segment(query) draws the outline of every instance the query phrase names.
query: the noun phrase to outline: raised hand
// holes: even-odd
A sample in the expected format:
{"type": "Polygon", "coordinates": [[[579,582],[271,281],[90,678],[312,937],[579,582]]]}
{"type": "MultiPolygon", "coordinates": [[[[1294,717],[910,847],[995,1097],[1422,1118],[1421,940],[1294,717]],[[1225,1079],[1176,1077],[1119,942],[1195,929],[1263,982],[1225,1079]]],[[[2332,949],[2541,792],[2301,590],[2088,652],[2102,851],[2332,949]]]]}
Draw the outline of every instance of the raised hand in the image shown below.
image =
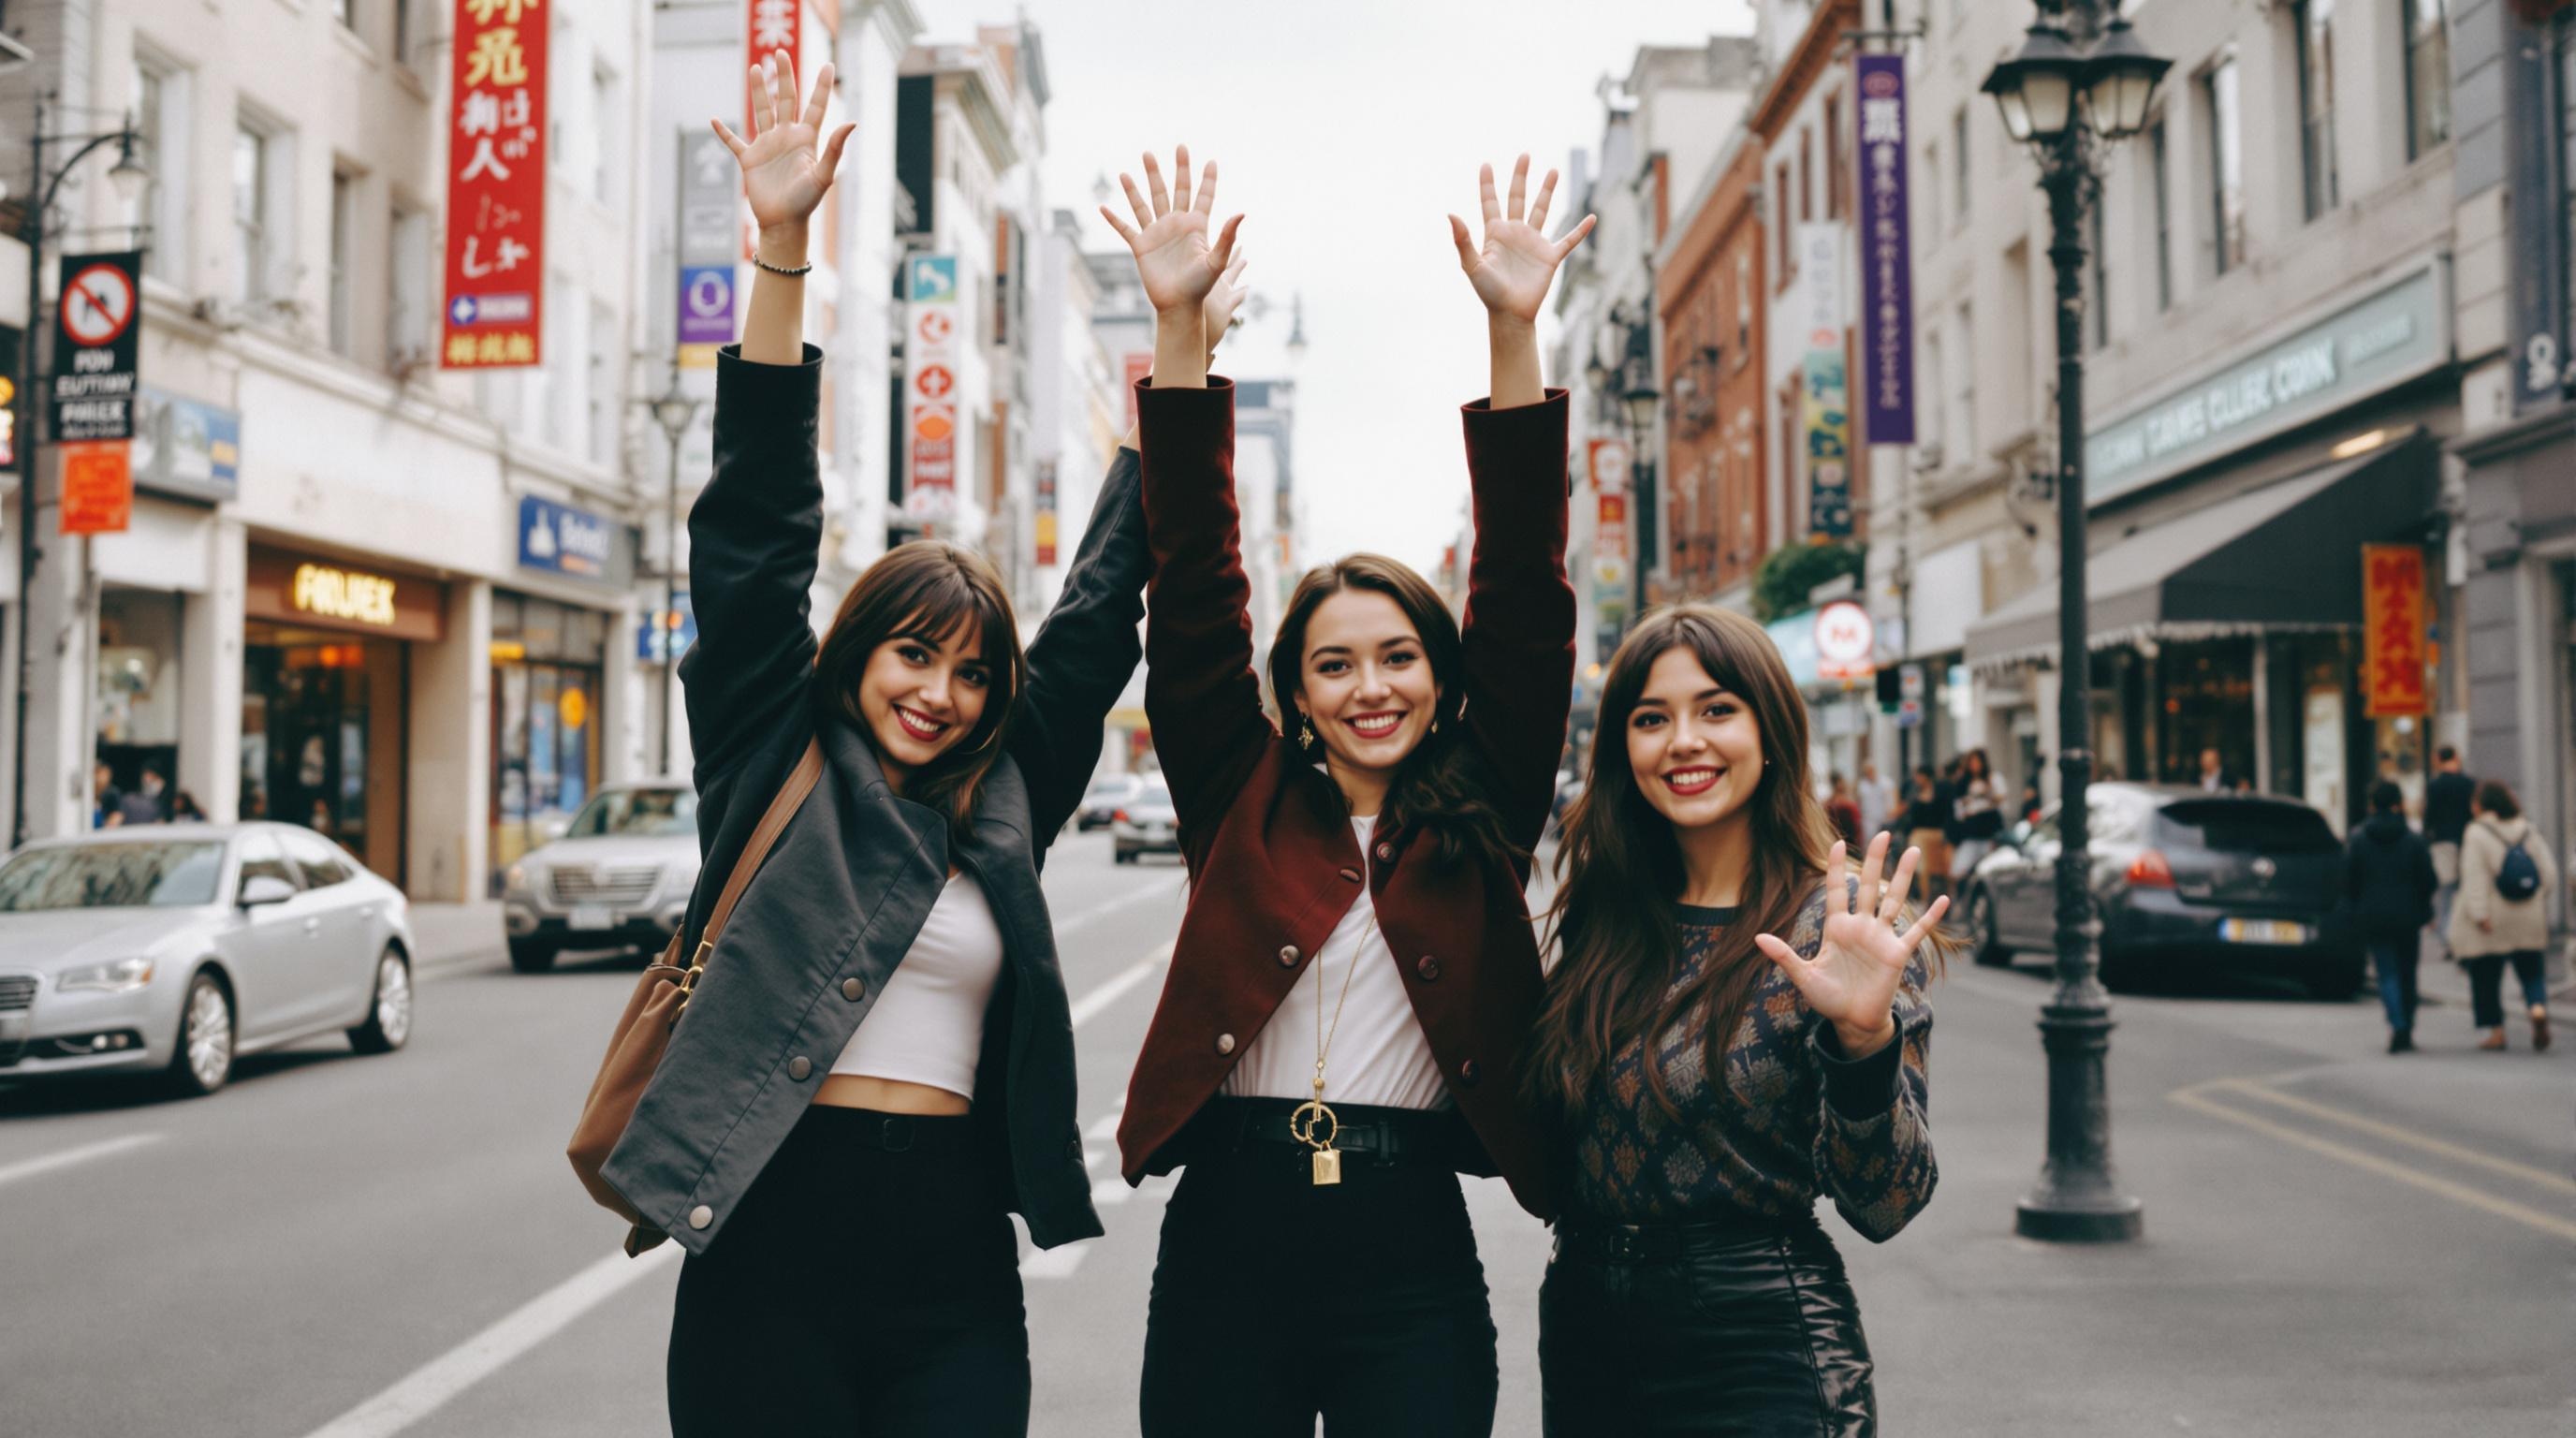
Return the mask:
{"type": "Polygon", "coordinates": [[[763,232],[801,227],[817,207],[832,183],[845,143],[856,126],[843,123],[817,151],[817,142],[832,87],[834,69],[828,62],[817,72],[810,95],[800,102],[794,76],[781,55],[773,54],[751,68],[754,135],[746,141],[719,119],[710,119],[714,130],[740,164],[753,217],[763,232]]]}
{"type": "Polygon", "coordinates": [[[1202,302],[1205,340],[1211,366],[1220,342],[1235,322],[1237,310],[1248,294],[1240,279],[1248,261],[1245,251],[1237,246],[1232,259],[1202,302]]]}
{"type": "Polygon", "coordinates": [[[1862,1058],[1895,1038],[1892,1005],[1912,956],[1949,905],[1946,896],[1935,899],[1909,929],[1897,929],[1920,857],[1919,848],[1907,848],[1892,879],[1880,883],[1890,836],[1883,830],[1872,840],[1862,866],[1856,904],[1852,903],[1847,846],[1839,841],[1832,847],[1826,877],[1827,915],[1816,957],[1805,959],[1779,936],[1757,935],[1756,946],[1780,968],[1817,1014],[1835,1025],[1847,1057],[1862,1058]]]}
{"type": "Polygon", "coordinates": [[[1548,170],[1534,203],[1523,209],[1530,158],[1524,153],[1514,166],[1507,205],[1497,199],[1494,173],[1490,164],[1479,168],[1484,236],[1481,246],[1471,243],[1468,225],[1453,213],[1448,218],[1462,267],[1483,304],[1495,316],[1533,325],[1558,265],[1593,230],[1597,217],[1588,214],[1562,241],[1550,241],[1543,231],[1558,173],[1548,170]]]}
{"type": "Polygon", "coordinates": [[[1149,303],[1160,314],[1199,309],[1232,264],[1235,235],[1243,216],[1233,216],[1210,240],[1217,176],[1215,162],[1208,162],[1194,193],[1188,149],[1180,145],[1175,158],[1176,189],[1167,190],[1159,164],[1151,152],[1142,157],[1151,199],[1127,173],[1119,177],[1136,220],[1133,226],[1104,204],[1099,210],[1115,232],[1131,247],[1149,303]]]}

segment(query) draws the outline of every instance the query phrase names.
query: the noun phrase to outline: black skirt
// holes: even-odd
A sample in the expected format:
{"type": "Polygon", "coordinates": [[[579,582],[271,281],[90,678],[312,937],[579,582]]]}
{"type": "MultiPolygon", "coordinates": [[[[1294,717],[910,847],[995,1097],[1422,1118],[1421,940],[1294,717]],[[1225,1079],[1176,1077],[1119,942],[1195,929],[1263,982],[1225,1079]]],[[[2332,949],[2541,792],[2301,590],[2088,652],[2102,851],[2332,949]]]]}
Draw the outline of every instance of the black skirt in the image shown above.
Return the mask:
{"type": "Polygon", "coordinates": [[[1863,1438],[1876,1432],[1872,1366],[1856,1303],[1839,1254],[1811,1214],[1792,1219],[1653,1226],[1595,1225],[1563,1220],[1540,1296],[1540,1349],[1545,1431],[1549,1438],[1745,1435],[1749,1438],[1863,1438]]]}

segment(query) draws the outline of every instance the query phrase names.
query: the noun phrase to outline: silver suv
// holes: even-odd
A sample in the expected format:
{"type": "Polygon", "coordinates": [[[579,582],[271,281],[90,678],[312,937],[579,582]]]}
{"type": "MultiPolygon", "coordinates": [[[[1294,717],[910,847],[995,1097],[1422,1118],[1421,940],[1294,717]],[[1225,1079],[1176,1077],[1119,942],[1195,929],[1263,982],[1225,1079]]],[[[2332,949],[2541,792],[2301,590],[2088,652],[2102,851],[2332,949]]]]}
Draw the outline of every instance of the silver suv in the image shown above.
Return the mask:
{"type": "Polygon", "coordinates": [[[680,927],[701,866],[694,790],[684,782],[653,781],[604,787],[574,817],[562,837],[533,850],[507,870],[503,896],[504,918],[512,967],[521,973],[544,972],[563,949],[661,948],[680,927]]]}

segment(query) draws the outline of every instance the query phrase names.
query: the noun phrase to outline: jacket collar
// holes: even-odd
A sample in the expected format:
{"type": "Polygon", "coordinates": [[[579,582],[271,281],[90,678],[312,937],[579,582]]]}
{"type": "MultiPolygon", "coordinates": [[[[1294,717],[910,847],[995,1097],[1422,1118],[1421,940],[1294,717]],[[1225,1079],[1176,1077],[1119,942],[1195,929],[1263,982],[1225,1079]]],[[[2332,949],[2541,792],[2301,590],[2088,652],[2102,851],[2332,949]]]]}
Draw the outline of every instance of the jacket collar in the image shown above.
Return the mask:
{"type": "MultiPolygon", "coordinates": [[[[817,716],[826,758],[853,791],[865,798],[882,793],[906,829],[916,838],[933,845],[945,863],[949,836],[945,814],[895,793],[872,742],[854,725],[829,712],[817,716]]],[[[980,787],[968,845],[977,852],[998,853],[1016,847],[1026,849],[1031,803],[1026,781],[1006,750],[989,769],[980,787]]]]}

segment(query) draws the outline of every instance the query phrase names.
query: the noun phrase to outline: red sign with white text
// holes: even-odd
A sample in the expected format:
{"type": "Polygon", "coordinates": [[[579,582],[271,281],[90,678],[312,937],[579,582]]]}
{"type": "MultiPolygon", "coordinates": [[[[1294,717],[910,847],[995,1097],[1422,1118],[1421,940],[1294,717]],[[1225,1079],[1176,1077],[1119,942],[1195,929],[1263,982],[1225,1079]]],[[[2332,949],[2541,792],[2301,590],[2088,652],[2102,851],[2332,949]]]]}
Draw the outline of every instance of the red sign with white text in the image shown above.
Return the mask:
{"type": "Polygon", "coordinates": [[[452,49],[445,309],[441,362],[447,368],[529,367],[541,362],[548,20],[548,0],[457,0],[452,49]]]}
{"type": "Polygon", "coordinates": [[[2426,579],[2424,553],[2420,546],[2404,544],[2365,544],[2362,548],[2364,574],[2365,668],[2364,688],[2367,718],[2427,717],[2431,710],[2426,618],[2426,579]]]}
{"type": "MultiPolygon", "coordinates": [[[[792,97],[795,83],[801,80],[801,0],[747,0],[747,65],[757,65],[774,54],[783,54],[783,63],[791,83],[788,92],[792,97]]],[[[756,134],[756,87],[746,74],[746,125],[742,132],[746,137],[756,134]]]]}

